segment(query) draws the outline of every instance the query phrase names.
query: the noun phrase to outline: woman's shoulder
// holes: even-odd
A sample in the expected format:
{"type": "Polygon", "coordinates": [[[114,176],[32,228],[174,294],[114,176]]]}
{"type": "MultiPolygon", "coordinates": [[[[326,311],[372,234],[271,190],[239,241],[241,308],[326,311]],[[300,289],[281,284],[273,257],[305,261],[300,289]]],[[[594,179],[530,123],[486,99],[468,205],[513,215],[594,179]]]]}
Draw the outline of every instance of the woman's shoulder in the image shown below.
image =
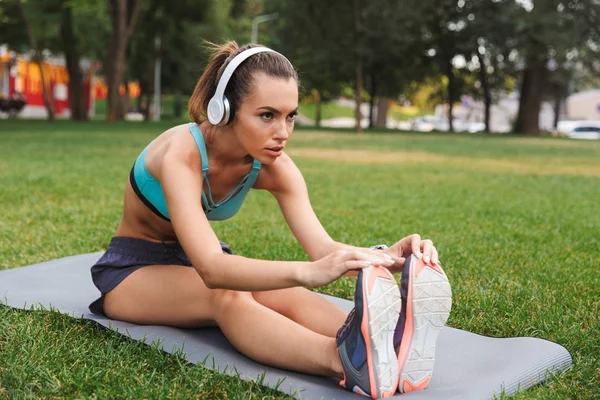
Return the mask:
{"type": "Polygon", "coordinates": [[[263,164],[255,185],[254,186],[255,189],[259,189],[271,191],[276,191],[282,188],[296,177],[301,174],[294,162],[289,155],[284,152],[274,163],[267,165],[263,164]]]}
{"type": "Polygon", "coordinates": [[[166,156],[171,160],[178,160],[194,166],[201,163],[201,158],[195,142],[194,138],[190,132],[189,124],[186,123],[172,127],[166,130],[152,141],[148,148],[147,159],[146,164],[149,170],[154,170],[156,173],[163,160],[166,156]]]}

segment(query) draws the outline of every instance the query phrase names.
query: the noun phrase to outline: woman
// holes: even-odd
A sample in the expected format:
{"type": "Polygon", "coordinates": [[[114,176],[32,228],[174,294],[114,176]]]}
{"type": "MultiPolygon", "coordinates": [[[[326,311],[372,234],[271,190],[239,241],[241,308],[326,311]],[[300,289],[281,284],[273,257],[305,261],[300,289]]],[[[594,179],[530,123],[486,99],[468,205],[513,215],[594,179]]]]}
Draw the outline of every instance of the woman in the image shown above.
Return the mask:
{"type": "Polygon", "coordinates": [[[438,254],[431,241],[410,235],[384,251],[354,247],[336,242],[329,237],[312,210],[303,177],[291,159],[283,152],[292,132],[298,107],[298,79],[295,70],[285,57],[269,49],[254,45],[239,47],[234,41],[217,48],[189,101],[189,114],[193,122],[169,129],[149,144],[135,162],[125,189],[123,217],[106,252],[92,269],[92,277],[103,296],[90,305],[91,310],[114,319],[140,324],[157,324],[185,327],[218,326],[236,349],[258,362],[301,372],[341,378],[343,387],[374,397],[389,396],[397,390],[402,361],[397,360],[399,348],[391,345],[400,323],[400,292],[390,270],[400,269],[411,252],[432,268],[438,265],[438,254]],[[274,195],[292,231],[313,262],[264,261],[233,255],[231,249],[217,238],[208,221],[228,219],[239,210],[250,188],[266,190],[274,195]],[[360,306],[349,316],[324,298],[304,288],[325,285],[350,272],[359,270],[356,297],[360,306]],[[385,327],[375,332],[376,325],[385,327]]]}

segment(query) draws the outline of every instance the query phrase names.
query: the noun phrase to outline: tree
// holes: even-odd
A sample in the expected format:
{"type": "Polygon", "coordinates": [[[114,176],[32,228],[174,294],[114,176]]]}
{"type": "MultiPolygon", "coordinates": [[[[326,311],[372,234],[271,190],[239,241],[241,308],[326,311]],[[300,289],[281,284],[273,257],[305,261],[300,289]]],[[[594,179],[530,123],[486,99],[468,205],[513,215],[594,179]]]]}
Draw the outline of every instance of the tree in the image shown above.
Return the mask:
{"type": "Polygon", "coordinates": [[[137,21],[140,12],[141,4],[141,0],[109,0],[109,13],[112,28],[108,46],[106,68],[108,92],[107,103],[108,108],[106,122],[114,122],[122,118],[124,111],[121,104],[119,89],[122,83],[125,72],[127,46],[137,21]]]}
{"type": "Polygon", "coordinates": [[[468,22],[466,32],[469,41],[465,58],[475,60],[479,85],[474,96],[483,100],[484,104],[484,116],[485,130],[490,133],[491,106],[496,94],[506,89],[511,77],[517,74],[514,65],[509,60],[511,52],[516,43],[514,6],[511,4],[512,0],[500,0],[493,2],[486,0],[470,0],[465,3],[463,12],[467,17],[468,22]]]}
{"type": "Polygon", "coordinates": [[[594,60],[598,60],[600,5],[596,0],[573,0],[568,2],[559,0],[548,0],[548,1],[532,3],[530,7],[519,7],[519,18],[517,28],[517,32],[519,39],[518,50],[523,67],[521,79],[519,110],[514,128],[514,132],[531,133],[539,133],[539,113],[546,86],[551,75],[548,67],[549,63],[558,64],[563,55],[568,55],[571,65],[575,65],[578,59],[586,59],[593,64],[594,60]]]}
{"type": "Polygon", "coordinates": [[[418,8],[412,7],[406,7],[406,4],[391,0],[373,0],[365,5],[362,13],[363,17],[362,32],[364,42],[363,53],[366,80],[369,88],[370,105],[369,126],[386,126],[389,98],[397,98],[405,92],[411,81],[425,79],[429,71],[423,64],[422,35],[420,22],[421,18],[418,8]],[[373,115],[377,103],[377,120],[373,115]]]}
{"type": "Polygon", "coordinates": [[[292,0],[277,0],[271,2],[266,0],[264,12],[269,13],[278,12],[279,18],[271,23],[271,34],[266,36],[265,43],[286,55],[297,69],[304,94],[312,97],[316,104],[316,113],[315,124],[320,127],[321,117],[321,105],[339,95],[343,86],[347,85],[355,79],[353,66],[349,63],[350,59],[348,50],[352,45],[352,37],[346,34],[352,25],[352,16],[348,11],[347,3],[342,0],[337,0],[324,3],[319,0],[307,0],[300,2],[292,0]],[[311,26],[298,35],[298,26],[311,26]]]}
{"type": "Polygon", "coordinates": [[[201,71],[206,58],[202,48],[202,41],[197,38],[205,36],[199,31],[202,24],[211,24],[210,17],[213,8],[216,4],[207,0],[202,1],[182,0],[172,4],[167,4],[160,0],[146,0],[139,17],[145,22],[136,29],[131,38],[127,62],[128,76],[139,81],[141,92],[138,102],[138,108],[145,116],[149,117],[149,105],[155,92],[154,80],[156,60],[160,58],[161,66],[161,91],[173,93],[180,100],[174,102],[175,108],[172,113],[178,118],[182,112],[182,102],[180,96],[181,92],[191,89],[198,79],[198,71],[201,71]],[[156,41],[160,46],[155,46],[156,41]]]}
{"type": "Polygon", "coordinates": [[[43,60],[31,23],[25,6],[24,5],[22,0],[18,0],[19,5],[23,20],[27,33],[30,45],[33,52],[33,60],[40,70],[41,82],[44,104],[47,111],[48,119],[49,122],[54,122],[55,118],[55,114],[51,104],[42,64],[43,60]]]}
{"type": "Polygon", "coordinates": [[[468,17],[465,13],[463,7],[459,7],[456,0],[441,0],[436,2],[418,2],[413,7],[419,7],[423,26],[423,42],[425,54],[433,64],[430,68],[445,77],[446,85],[446,99],[448,106],[448,128],[450,132],[454,132],[453,117],[453,107],[460,97],[463,82],[460,75],[456,73],[454,62],[456,56],[460,55],[464,56],[470,49],[470,37],[466,28],[468,24],[468,17]]]}
{"type": "Polygon", "coordinates": [[[84,121],[88,120],[88,113],[85,104],[85,95],[83,85],[83,75],[80,66],[80,54],[78,48],[78,41],[74,31],[72,4],[63,0],[62,18],[61,25],[61,35],[64,54],[65,52],[66,63],[69,76],[69,95],[71,115],[71,120],[84,121]]]}

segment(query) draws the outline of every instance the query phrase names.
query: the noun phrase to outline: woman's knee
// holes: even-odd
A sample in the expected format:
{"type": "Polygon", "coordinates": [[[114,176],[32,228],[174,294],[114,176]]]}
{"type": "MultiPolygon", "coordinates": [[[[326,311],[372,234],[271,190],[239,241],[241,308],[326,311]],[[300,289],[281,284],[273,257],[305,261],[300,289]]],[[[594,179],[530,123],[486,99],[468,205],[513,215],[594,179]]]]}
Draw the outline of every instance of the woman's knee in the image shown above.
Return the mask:
{"type": "Polygon", "coordinates": [[[246,302],[256,302],[252,295],[252,293],[232,290],[222,289],[211,289],[210,298],[211,296],[211,303],[216,311],[216,312],[220,313],[225,312],[232,307],[239,307],[240,304],[246,302]]]}
{"type": "Polygon", "coordinates": [[[306,302],[307,300],[312,299],[316,294],[305,288],[301,287],[293,287],[282,289],[269,291],[253,292],[252,293],[253,298],[259,303],[278,312],[283,313],[287,311],[292,311],[297,308],[299,303],[301,304],[306,302]]]}

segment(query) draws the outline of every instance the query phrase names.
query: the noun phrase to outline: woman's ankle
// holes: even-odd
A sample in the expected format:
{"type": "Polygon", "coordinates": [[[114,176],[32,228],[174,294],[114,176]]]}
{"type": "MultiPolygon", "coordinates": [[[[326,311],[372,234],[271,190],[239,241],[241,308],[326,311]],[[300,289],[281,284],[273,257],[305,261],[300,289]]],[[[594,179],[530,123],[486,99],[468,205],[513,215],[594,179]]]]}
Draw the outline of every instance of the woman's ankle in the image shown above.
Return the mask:
{"type": "Polygon", "coordinates": [[[331,354],[330,359],[330,366],[329,368],[331,372],[331,376],[336,378],[343,379],[344,376],[342,363],[338,352],[336,340],[332,339],[328,344],[327,354],[331,354]]]}

